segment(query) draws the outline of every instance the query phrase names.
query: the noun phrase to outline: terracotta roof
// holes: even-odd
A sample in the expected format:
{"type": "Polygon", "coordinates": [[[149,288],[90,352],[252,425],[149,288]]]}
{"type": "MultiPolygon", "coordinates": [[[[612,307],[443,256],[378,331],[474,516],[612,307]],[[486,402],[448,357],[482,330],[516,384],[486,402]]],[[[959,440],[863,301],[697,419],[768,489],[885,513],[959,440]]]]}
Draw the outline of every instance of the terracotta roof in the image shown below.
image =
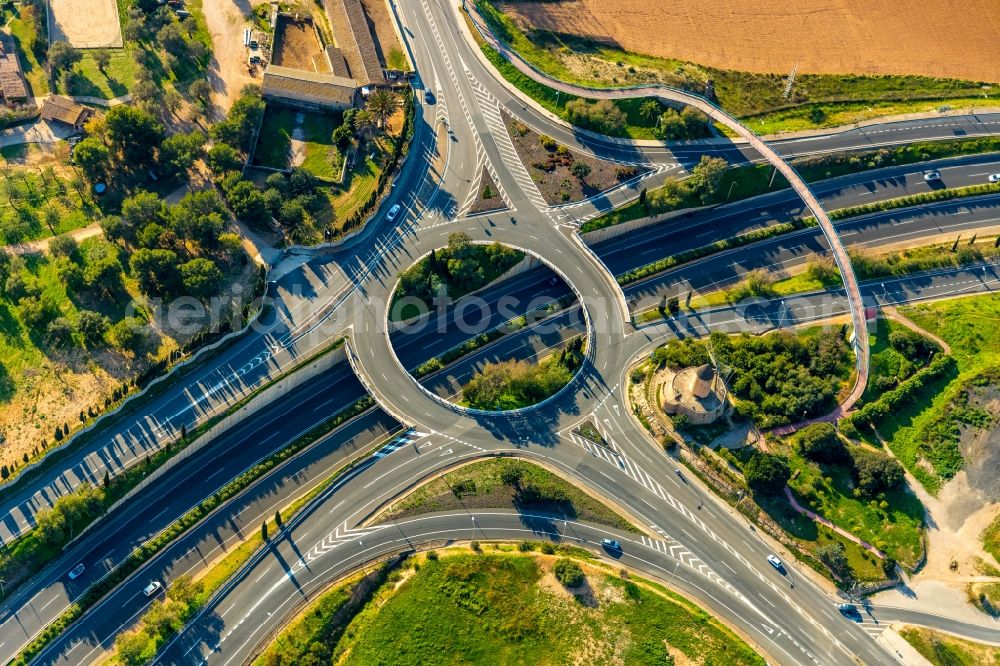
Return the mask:
{"type": "Polygon", "coordinates": [[[312,72],[269,64],[264,72],[262,91],[264,95],[325,105],[348,106],[352,105],[358,85],[356,81],[335,75],[329,72],[312,72]]]}
{"type": "Polygon", "coordinates": [[[41,118],[48,120],[56,120],[71,125],[76,126],[83,123],[91,112],[84,106],[66,97],[55,95],[51,95],[45,101],[41,110],[41,118]]]}
{"type": "Polygon", "coordinates": [[[350,74],[342,51],[337,47],[329,44],[326,48],[327,56],[331,66],[333,73],[337,76],[345,78],[350,78],[350,74]]]}
{"type": "Polygon", "coordinates": [[[3,43],[0,41],[0,87],[5,98],[9,100],[24,99],[28,97],[27,89],[23,78],[19,61],[15,52],[8,53],[3,43]]]}
{"type": "Polygon", "coordinates": [[[336,44],[341,50],[349,68],[351,77],[357,80],[360,85],[383,84],[385,79],[375,46],[360,0],[324,0],[324,6],[330,20],[336,44]]]}

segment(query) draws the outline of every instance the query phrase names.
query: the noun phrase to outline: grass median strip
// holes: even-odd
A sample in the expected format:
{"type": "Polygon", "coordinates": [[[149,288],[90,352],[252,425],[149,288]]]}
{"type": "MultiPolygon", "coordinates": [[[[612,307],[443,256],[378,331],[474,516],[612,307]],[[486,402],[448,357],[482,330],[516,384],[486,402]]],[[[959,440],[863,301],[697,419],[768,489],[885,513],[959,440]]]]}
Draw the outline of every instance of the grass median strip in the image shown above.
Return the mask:
{"type": "MultiPolygon", "coordinates": [[[[906,146],[797,158],[791,160],[792,165],[803,179],[812,184],[826,179],[894,166],[902,166],[939,159],[1000,151],[1000,137],[983,137],[979,138],[910,144],[906,146]]],[[[788,182],[779,175],[771,180],[772,166],[764,164],[731,167],[708,204],[719,204],[742,200],[788,188],[788,182]]],[[[583,224],[580,231],[585,233],[649,216],[697,206],[702,203],[689,197],[663,197],[658,192],[677,186],[669,185],[648,192],[646,196],[583,224]]]]}
{"type": "Polygon", "coordinates": [[[193,508],[141,547],[136,549],[130,556],[104,578],[93,586],[41,632],[22,650],[15,663],[26,664],[36,656],[64,630],[105,595],[184,532],[191,528],[222,504],[238,494],[267,473],[326,433],[365,411],[374,405],[374,401],[367,396],[353,403],[326,421],[314,427],[283,448],[244,472],[193,508]]]}

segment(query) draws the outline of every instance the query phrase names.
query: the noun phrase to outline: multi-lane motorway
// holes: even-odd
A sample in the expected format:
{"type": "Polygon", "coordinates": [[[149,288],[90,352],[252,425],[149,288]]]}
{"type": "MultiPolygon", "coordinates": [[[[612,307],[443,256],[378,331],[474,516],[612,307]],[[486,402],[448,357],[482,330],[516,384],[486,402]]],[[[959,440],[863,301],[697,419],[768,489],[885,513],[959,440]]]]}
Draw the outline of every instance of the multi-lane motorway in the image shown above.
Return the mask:
{"type": "MultiPolygon", "coordinates": [[[[359,454],[401,428],[408,434],[371,455],[326,491],[246,567],[158,659],[163,663],[241,663],[299,606],[338,575],[388,552],[470,537],[572,539],[591,549],[604,533],[592,526],[494,512],[433,516],[375,528],[362,525],[373,511],[425,477],[463,460],[507,452],[541,460],[625,509],[647,535],[621,535],[623,564],[670,582],[725,619],[780,663],[890,663],[893,659],[873,639],[883,624],[847,622],[832,611],[837,599],[794,567],[786,578],[768,569],[763,560],[774,547],[692,481],[676,478],[673,461],[650,442],[630,414],[622,389],[628,362],[672,336],[755,329],[812,321],[848,311],[843,293],[813,294],[747,311],[730,307],[634,330],[628,311],[654,302],[665,290],[707,289],[764,262],[791,267],[812,251],[825,249],[814,230],[793,234],[672,272],[622,292],[612,276],[661,257],[799,214],[803,205],[789,192],[774,193],[588,247],[574,234],[572,221],[634,197],[634,186],[568,210],[545,205],[516,155],[499,115],[501,106],[564,143],[608,158],[662,165],[649,182],[691,164],[706,151],[757,160],[746,148],[722,145],[635,147],[574,134],[518,98],[483,65],[446,2],[416,2],[396,7],[411,55],[425,85],[437,91],[437,104],[418,106],[417,156],[434,141],[433,125],[443,120],[451,130],[445,170],[437,174],[421,159],[408,160],[389,204],[399,202],[406,212],[394,225],[377,218],[364,236],[347,246],[314,254],[296,267],[285,266],[270,287],[276,314],[265,324],[238,337],[144,402],[140,414],[108,418],[90,444],[6,491],[0,533],[6,540],[32,522],[33,513],[76,484],[139,459],[215,409],[228,405],[344,333],[350,336],[351,365],[343,362],[285,395],[145,490],[133,510],[111,515],[58,563],[8,601],[0,632],[0,653],[7,659],[85,589],[141,543],[253,463],[362,395],[366,387],[383,408],[356,419],[222,507],[132,576],[38,657],[40,663],[90,664],[149,603],[139,590],[151,579],[168,580],[206,566],[242,534],[359,454]],[[545,271],[533,271],[481,294],[488,304],[513,295],[523,312],[529,297],[554,298],[573,290],[586,317],[577,320],[591,335],[588,362],[572,385],[541,407],[524,414],[481,414],[458,409],[439,398],[485,357],[476,354],[421,386],[405,372],[469,336],[455,325],[388,335],[385,309],[399,272],[457,230],[481,242],[499,240],[540,254],[563,280],[551,285],[545,271]],[[484,219],[454,216],[476,184],[470,177],[487,164],[512,208],[484,219]],[[607,431],[611,449],[595,449],[572,435],[572,426],[591,417],[607,431]],[[77,560],[88,563],[84,577],[69,584],[62,573],[77,560]]],[[[840,224],[839,231],[849,243],[885,245],[899,239],[993,227],[997,197],[872,216],[840,224]]],[[[936,121],[915,121],[777,143],[783,156],[997,131],[1000,117],[972,116],[936,121]]],[[[896,302],[992,290],[998,286],[995,266],[985,266],[862,287],[873,300],[896,302]]],[[[922,165],[846,176],[815,188],[828,209],[922,190],[922,165]]],[[[995,155],[943,160],[938,166],[949,186],[975,183],[999,169],[995,155]]],[[[531,329],[500,342],[491,353],[530,356],[550,343],[531,329]]],[[[922,616],[902,618],[1000,642],[997,628],[965,630],[946,619],[922,616]]],[[[485,320],[497,325],[505,317],[491,309],[485,320]]],[[[885,608],[880,620],[897,617],[885,608]]]]}

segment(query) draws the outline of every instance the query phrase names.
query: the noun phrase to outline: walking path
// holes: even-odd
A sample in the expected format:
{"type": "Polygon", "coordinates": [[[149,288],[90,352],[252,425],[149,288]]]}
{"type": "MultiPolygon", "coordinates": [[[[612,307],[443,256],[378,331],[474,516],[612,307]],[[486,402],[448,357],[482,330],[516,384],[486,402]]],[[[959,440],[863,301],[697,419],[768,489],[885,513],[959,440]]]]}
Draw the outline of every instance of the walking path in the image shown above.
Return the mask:
{"type": "Polygon", "coordinates": [[[886,554],[869,543],[861,539],[850,532],[841,528],[822,516],[814,512],[799,505],[788,486],[784,488],[785,495],[793,509],[799,513],[805,515],[864,548],[882,559],[886,559],[886,554]]]}
{"type": "Polygon", "coordinates": [[[944,340],[938,336],[922,328],[917,324],[897,311],[897,308],[893,306],[884,306],[882,309],[883,315],[905,326],[920,335],[931,339],[943,349],[944,353],[950,355],[952,352],[950,345],[944,340]]]}
{"type": "MultiPolygon", "coordinates": [[[[49,251],[48,247],[53,237],[40,239],[7,246],[7,249],[14,254],[20,255],[37,254],[49,251]]],[[[93,223],[85,227],[79,228],[63,234],[72,237],[78,242],[82,241],[88,238],[101,235],[103,231],[99,223],[93,223]]]]}

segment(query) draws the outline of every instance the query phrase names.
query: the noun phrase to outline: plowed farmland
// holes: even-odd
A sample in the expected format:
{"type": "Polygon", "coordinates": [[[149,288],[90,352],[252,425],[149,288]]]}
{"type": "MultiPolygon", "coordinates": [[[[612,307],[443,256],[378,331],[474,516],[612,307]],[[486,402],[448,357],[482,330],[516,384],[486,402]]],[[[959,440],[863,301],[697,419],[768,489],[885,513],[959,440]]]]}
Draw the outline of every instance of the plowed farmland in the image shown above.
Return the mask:
{"type": "Polygon", "coordinates": [[[1000,83],[1000,50],[996,47],[1000,29],[1000,4],[995,0],[912,0],[904,4],[877,0],[714,0],[621,0],[613,3],[606,0],[541,1],[504,2],[503,10],[524,26],[577,35],[611,43],[625,50],[688,61],[722,69],[786,74],[797,65],[799,73],[824,74],[915,74],[1000,83]]]}

